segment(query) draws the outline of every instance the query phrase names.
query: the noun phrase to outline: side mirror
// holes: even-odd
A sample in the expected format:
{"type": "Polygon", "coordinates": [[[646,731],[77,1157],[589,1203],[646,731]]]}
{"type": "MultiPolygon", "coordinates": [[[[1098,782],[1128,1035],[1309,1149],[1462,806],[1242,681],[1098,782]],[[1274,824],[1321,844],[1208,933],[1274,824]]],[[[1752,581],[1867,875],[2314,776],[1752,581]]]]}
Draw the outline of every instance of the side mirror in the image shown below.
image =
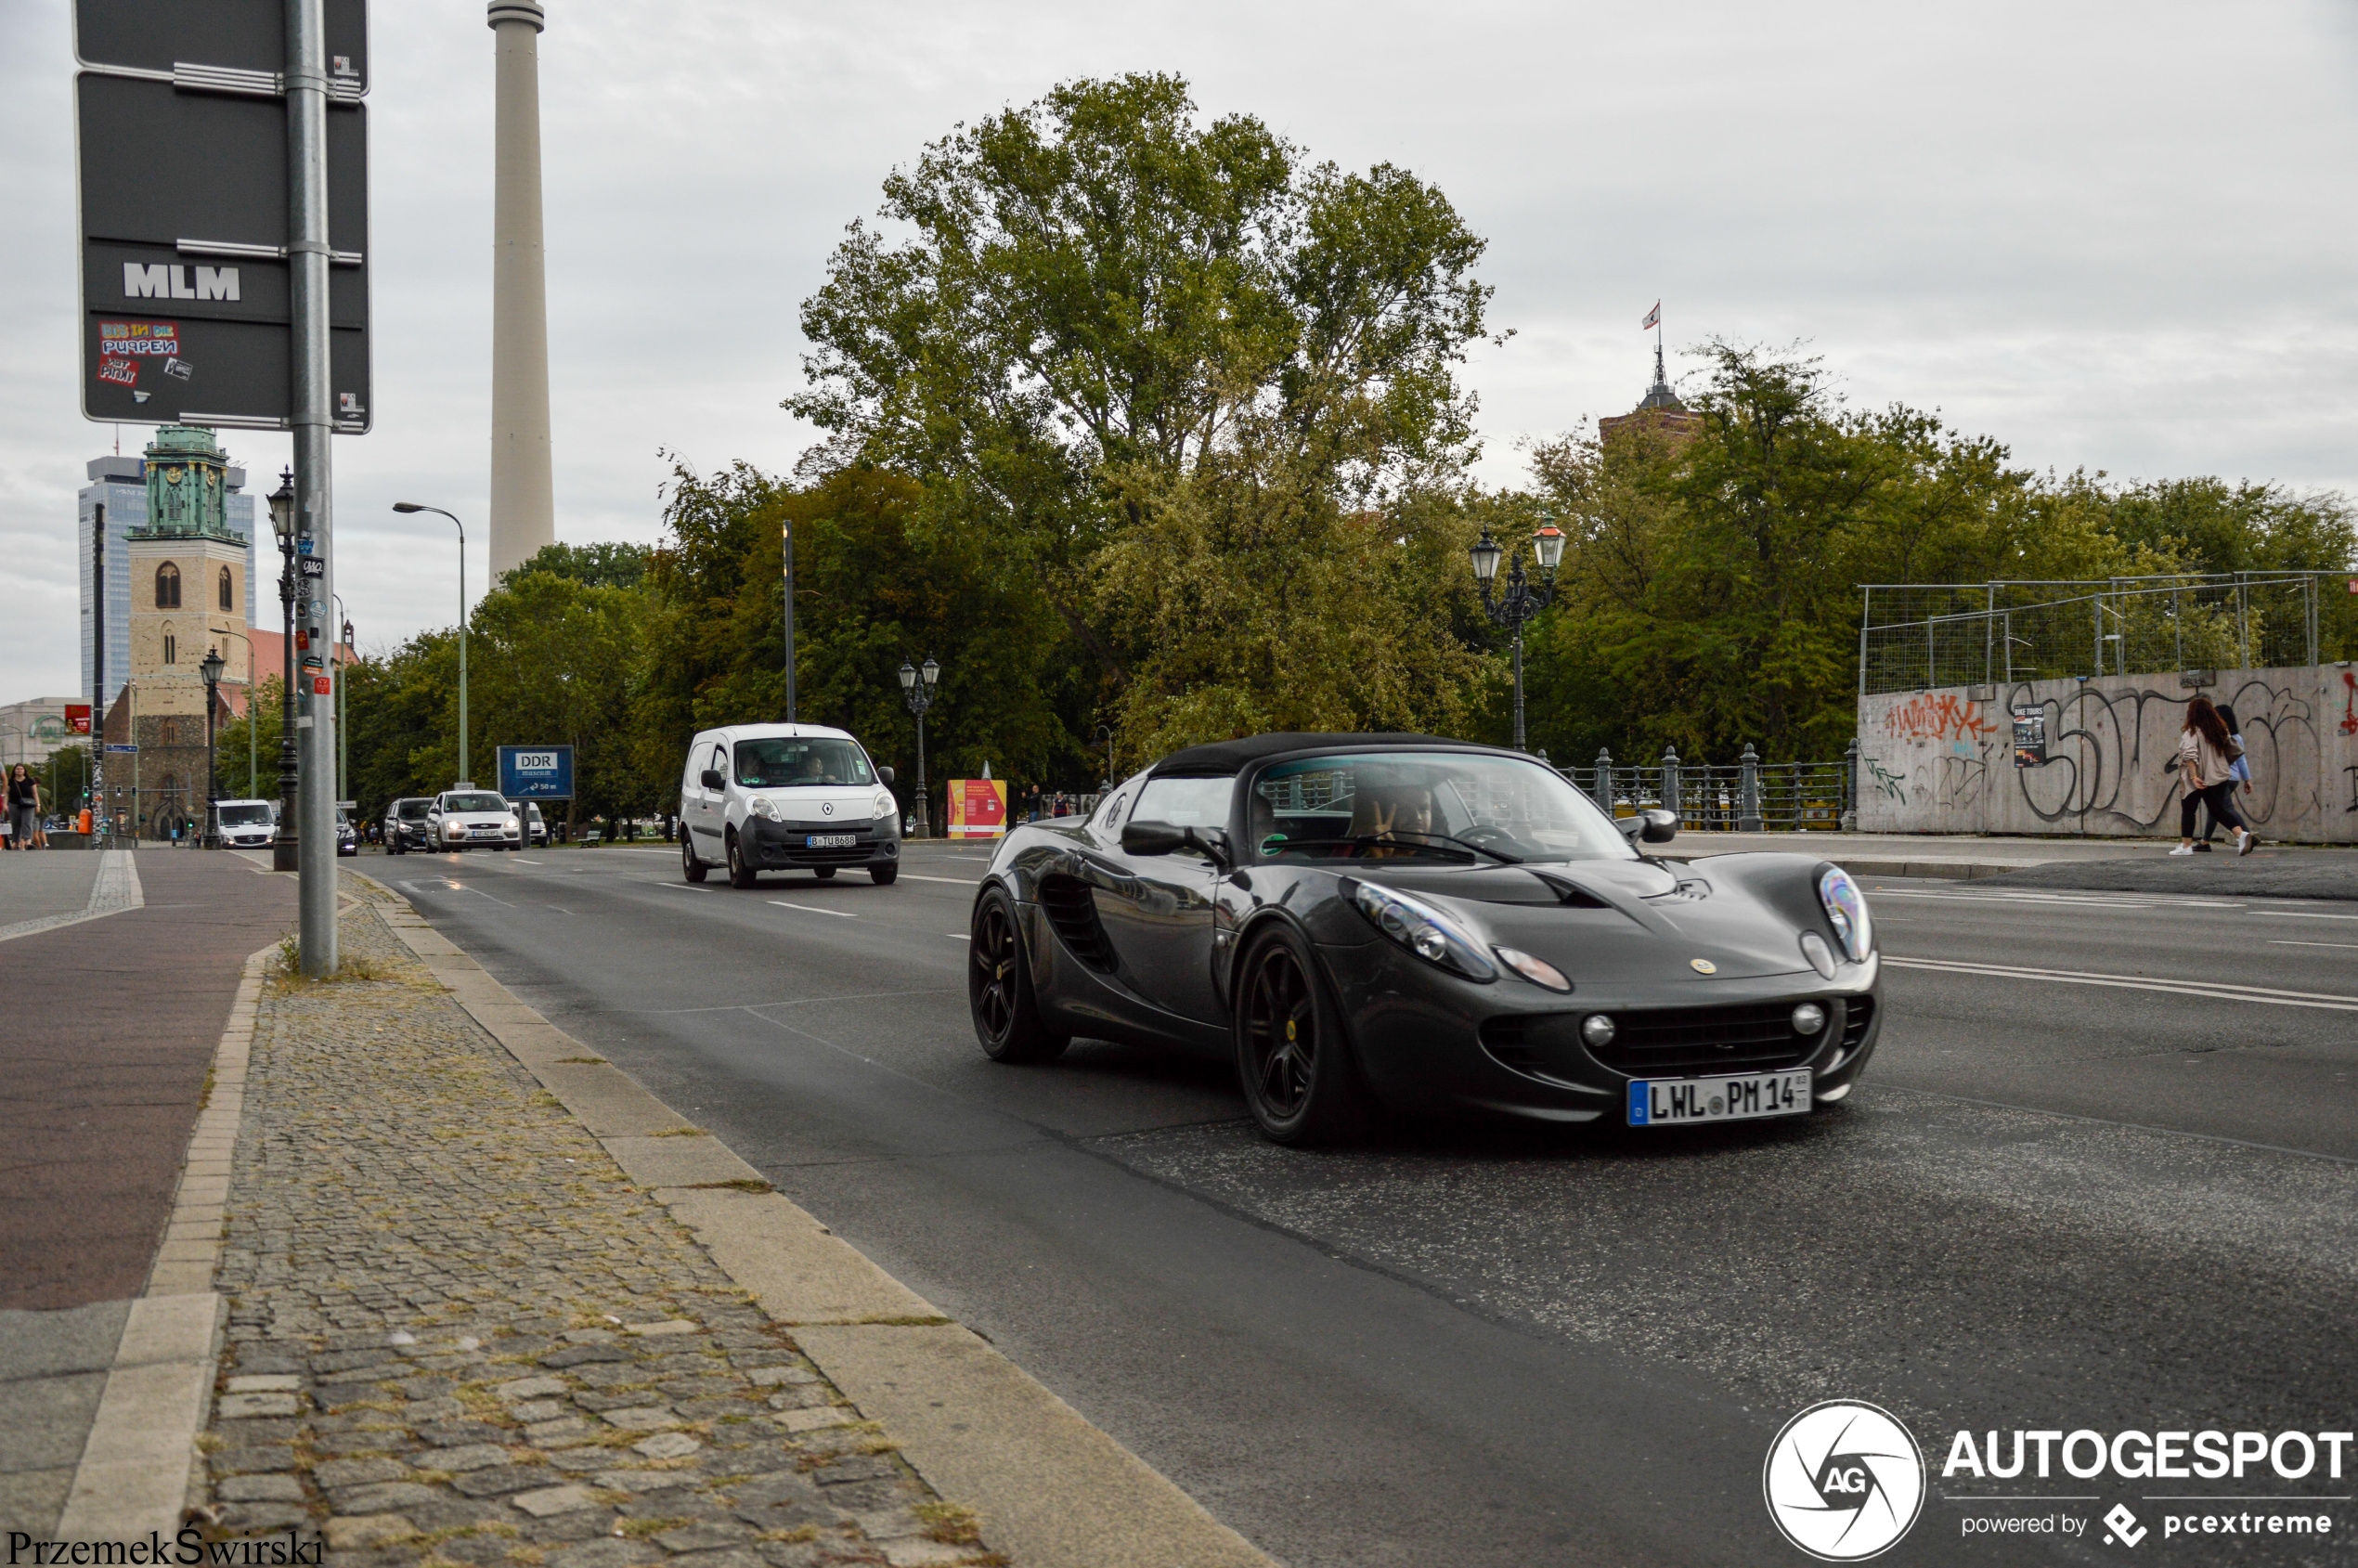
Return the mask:
{"type": "Polygon", "coordinates": [[[725,791],[726,786],[724,778],[719,771],[711,769],[705,769],[700,775],[700,784],[704,789],[717,792],[725,791]]]}
{"type": "Polygon", "coordinates": [[[879,765],[875,770],[879,780],[882,784],[888,786],[894,783],[895,773],[891,767],[879,765]]]}
{"type": "Polygon", "coordinates": [[[1125,853],[1145,856],[1167,855],[1187,845],[1187,831],[1167,823],[1134,821],[1125,823],[1121,836],[1121,845],[1125,853]]]}
{"type": "Polygon", "coordinates": [[[1670,842],[1676,836],[1680,821],[1678,814],[1661,809],[1646,809],[1631,817],[1618,820],[1616,825],[1623,834],[1633,841],[1654,844],[1670,842]]]}

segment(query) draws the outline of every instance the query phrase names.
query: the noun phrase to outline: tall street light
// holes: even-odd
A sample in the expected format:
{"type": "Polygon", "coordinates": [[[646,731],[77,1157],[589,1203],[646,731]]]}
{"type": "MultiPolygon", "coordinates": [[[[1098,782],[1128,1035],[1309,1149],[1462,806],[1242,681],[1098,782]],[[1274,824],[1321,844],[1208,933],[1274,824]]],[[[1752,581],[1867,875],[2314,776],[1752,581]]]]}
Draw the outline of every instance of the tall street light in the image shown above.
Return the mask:
{"type": "Polygon", "coordinates": [[[397,513],[429,512],[441,515],[453,522],[459,530],[460,554],[460,681],[458,772],[460,780],[471,782],[468,744],[467,665],[467,603],[464,563],[465,539],[463,523],[455,515],[440,508],[408,501],[395,502],[393,509],[397,513]]]}
{"type": "Polygon", "coordinates": [[[207,700],[207,725],[206,815],[201,842],[203,848],[214,850],[221,848],[216,805],[217,792],[214,782],[214,751],[216,709],[219,681],[226,664],[216,646],[209,645],[207,653],[198,668],[205,688],[207,700]]]}
{"type": "Polygon", "coordinates": [[[916,720],[917,758],[916,826],[913,836],[920,839],[930,838],[929,795],[926,773],[925,715],[930,707],[940,673],[939,664],[929,654],[921,670],[904,662],[898,673],[907,705],[916,720]]]}
{"type": "Polygon", "coordinates": [[[1525,712],[1523,680],[1523,626],[1550,603],[1566,538],[1552,523],[1545,523],[1531,538],[1532,551],[1546,577],[1545,582],[1535,586],[1528,578],[1520,547],[1513,555],[1504,592],[1494,596],[1494,586],[1503,551],[1485,528],[1479,542],[1471,548],[1472,569],[1479,585],[1484,608],[1495,624],[1510,629],[1512,636],[1513,702],[1513,748],[1525,750],[1525,712]]]}
{"type": "Polygon", "coordinates": [[[297,534],[292,471],[283,471],[280,486],[267,498],[268,513],[283,561],[279,586],[282,607],[282,719],[279,750],[279,807],[278,830],[273,840],[273,871],[293,873],[299,872],[299,770],[297,744],[293,613],[296,577],[295,557],[297,534]]]}

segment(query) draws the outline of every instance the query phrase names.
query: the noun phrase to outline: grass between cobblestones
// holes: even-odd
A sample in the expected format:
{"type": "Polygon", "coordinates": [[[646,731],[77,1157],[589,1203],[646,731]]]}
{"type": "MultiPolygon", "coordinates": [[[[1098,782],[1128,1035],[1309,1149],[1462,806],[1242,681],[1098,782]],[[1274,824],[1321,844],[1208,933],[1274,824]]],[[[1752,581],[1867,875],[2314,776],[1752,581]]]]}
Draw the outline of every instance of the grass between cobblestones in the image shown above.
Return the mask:
{"type": "Polygon", "coordinates": [[[260,1000],[218,1284],[231,1309],[215,1415],[201,1441],[218,1536],[321,1536],[338,1564],[624,1568],[674,1560],[706,1568],[816,1568],[816,1564],[992,1564],[969,1511],[940,1500],[693,1239],[398,944],[367,890],[340,921],[341,975],[325,983],[277,964],[260,1000]]]}

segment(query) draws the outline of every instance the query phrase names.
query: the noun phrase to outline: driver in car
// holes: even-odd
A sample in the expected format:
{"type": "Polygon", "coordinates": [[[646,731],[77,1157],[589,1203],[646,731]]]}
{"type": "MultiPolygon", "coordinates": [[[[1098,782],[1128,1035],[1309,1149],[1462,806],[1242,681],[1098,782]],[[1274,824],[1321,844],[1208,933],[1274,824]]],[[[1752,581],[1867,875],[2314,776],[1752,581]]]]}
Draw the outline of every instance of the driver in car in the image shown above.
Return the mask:
{"type": "Polygon", "coordinates": [[[1434,810],[1432,791],[1419,785],[1400,785],[1384,788],[1361,788],[1355,799],[1351,833],[1354,840],[1370,843],[1366,852],[1367,858],[1390,858],[1405,851],[1392,847],[1396,834],[1430,836],[1433,833],[1434,810]]]}

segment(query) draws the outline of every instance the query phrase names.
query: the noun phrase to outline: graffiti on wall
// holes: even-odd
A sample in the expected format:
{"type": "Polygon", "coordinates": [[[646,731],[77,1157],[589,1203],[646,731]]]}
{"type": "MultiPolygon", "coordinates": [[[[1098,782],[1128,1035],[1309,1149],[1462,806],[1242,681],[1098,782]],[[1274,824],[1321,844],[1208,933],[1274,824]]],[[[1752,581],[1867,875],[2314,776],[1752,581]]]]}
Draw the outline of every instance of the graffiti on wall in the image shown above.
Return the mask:
{"type": "Polygon", "coordinates": [[[1973,741],[1995,732],[1997,727],[1983,715],[1981,704],[1968,699],[1962,700],[1951,693],[1924,693],[1891,708],[1884,718],[1884,733],[1896,738],[1949,741],[1973,741]]]}
{"type": "MultiPolygon", "coordinates": [[[[1960,689],[1869,700],[1862,706],[1862,754],[1860,809],[1867,822],[1885,831],[2174,835],[2184,783],[2173,769],[2189,693],[2172,675],[2010,683],[1987,705],[1971,702],[1960,689]],[[2044,732],[2044,759],[2032,748],[2016,766],[2015,722],[2044,732]]],[[[2286,836],[2349,837],[2358,823],[2358,771],[2349,737],[2358,736],[2358,671],[2312,668],[2225,673],[2207,695],[2235,711],[2252,776],[2250,790],[2238,793],[2237,807],[2257,825],[2286,836]],[[2339,694],[2345,712],[2336,716],[2328,705],[2339,694]]]]}

